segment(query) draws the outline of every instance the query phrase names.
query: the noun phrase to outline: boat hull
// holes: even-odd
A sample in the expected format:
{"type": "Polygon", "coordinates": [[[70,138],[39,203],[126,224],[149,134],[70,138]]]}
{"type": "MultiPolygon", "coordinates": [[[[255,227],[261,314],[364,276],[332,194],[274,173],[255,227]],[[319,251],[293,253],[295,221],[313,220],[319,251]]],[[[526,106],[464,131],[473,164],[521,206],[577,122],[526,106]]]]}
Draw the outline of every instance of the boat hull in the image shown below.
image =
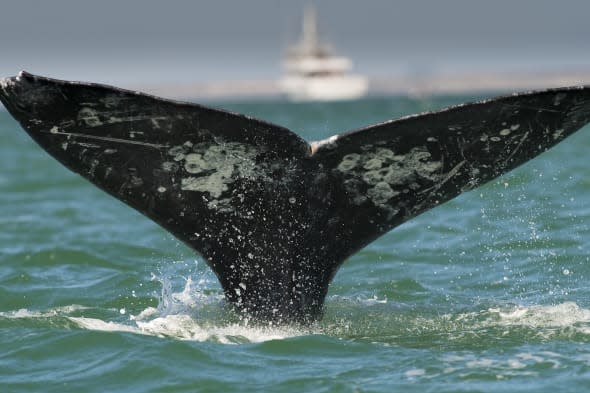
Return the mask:
{"type": "Polygon", "coordinates": [[[320,101],[349,100],[356,99],[366,95],[368,88],[368,80],[364,76],[358,75],[329,75],[320,77],[292,76],[286,76],[280,82],[281,89],[288,98],[295,101],[320,101]]]}

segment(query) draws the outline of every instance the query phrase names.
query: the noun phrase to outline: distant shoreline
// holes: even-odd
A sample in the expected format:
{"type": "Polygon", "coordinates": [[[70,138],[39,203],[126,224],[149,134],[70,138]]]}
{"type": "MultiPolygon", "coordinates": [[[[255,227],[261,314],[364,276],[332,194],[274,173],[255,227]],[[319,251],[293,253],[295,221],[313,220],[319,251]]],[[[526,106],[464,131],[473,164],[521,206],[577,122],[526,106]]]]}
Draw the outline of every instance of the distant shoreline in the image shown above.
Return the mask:
{"type": "MultiPolygon", "coordinates": [[[[389,78],[379,77],[370,78],[369,96],[392,95],[424,96],[446,94],[456,94],[491,91],[498,92],[518,91],[590,84],[590,70],[558,71],[532,73],[522,72],[438,74],[393,77],[389,78]]],[[[237,80],[235,81],[217,81],[181,84],[138,84],[129,87],[133,89],[160,96],[179,99],[203,99],[207,100],[228,99],[273,99],[281,97],[278,80],[237,80]]]]}

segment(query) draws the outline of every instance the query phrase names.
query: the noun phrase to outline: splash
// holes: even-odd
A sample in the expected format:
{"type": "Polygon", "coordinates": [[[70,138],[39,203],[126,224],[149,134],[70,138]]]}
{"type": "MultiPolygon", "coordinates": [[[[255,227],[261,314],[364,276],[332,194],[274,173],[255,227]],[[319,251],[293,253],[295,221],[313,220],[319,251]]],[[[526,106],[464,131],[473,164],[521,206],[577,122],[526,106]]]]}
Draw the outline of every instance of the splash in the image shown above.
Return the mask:
{"type": "MultiPolygon", "coordinates": [[[[222,293],[215,289],[209,272],[202,274],[193,271],[190,276],[180,280],[175,272],[167,271],[166,274],[152,275],[152,280],[160,282],[162,288],[157,307],[148,307],[136,314],[130,314],[125,307],[106,309],[99,309],[77,305],[58,307],[40,311],[22,309],[0,313],[0,327],[3,319],[11,321],[19,320],[23,325],[30,321],[35,326],[48,326],[66,329],[82,329],[106,332],[120,332],[174,339],[227,344],[257,343],[274,340],[279,340],[309,334],[304,329],[286,326],[258,325],[247,319],[235,314],[225,306],[222,293]],[[92,317],[84,315],[89,313],[92,317]]],[[[174,269],[174,263],[167,266],[174,269]]]]}
{"type": "MultiPolygon", "coordinates": [[[[291,327],[265,326],[253,325],[249,320],[236,315],[225,307],[224,297],[220,290],[211,290],[213,280],[208,272],[201,274],[197,273],[194,278],[190,276],[183,279],[183,283],[179,285],[178,278],[173,280],[168,274],[152,275],[152,280],[159,281],[162,287],[157,308],[148,307],[136,315],[129,315],[127,321],[117,322],[112,321],[108,322],[96,318],[70,317],[69,319],[83,329],[114,332],[118,331],[160,337],[165,337],[183,340],[219,342],[225,344],[255,343],[273,340],[279,340],[304,334],[301,330],[291,327]]],[[[179,277],[173,272],[172,276],[179,277]]]]}

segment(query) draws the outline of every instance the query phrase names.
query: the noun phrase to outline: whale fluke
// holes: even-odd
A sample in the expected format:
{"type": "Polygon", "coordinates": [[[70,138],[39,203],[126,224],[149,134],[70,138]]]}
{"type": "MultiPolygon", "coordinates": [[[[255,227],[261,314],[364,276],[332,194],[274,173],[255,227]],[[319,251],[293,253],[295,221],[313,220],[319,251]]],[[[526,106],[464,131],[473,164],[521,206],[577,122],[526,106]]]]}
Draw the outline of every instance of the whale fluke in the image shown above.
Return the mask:
{"type": "Polygon", "coordinates": [[[221,282],[227,301],[252,318],[262,321],[307,323],[319,318],[331,278],[345,259],[386,232],[421,213],[504,174],[555,145],[590,121],[590,87],[563,88],[512,95],[393,120],[309,143],[285,128],[245,116],[189,103],[179,102],[98,84],[61,81],[20,72],[19,76],[0,80],[0,100],[36,142],[61,163],[161,225],[203,257],[221,282]]]}

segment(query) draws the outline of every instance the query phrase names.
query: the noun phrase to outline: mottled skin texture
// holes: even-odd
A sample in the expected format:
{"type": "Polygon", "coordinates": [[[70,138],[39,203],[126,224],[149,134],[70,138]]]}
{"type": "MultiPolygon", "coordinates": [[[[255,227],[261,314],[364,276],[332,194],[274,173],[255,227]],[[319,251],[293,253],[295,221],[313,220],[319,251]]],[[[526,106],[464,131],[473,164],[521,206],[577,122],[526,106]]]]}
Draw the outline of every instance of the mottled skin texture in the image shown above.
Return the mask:
{"type": "Polygon", "coordinates": [[[319,318],[330,281],[344,260],[379,236],[415,216],[512,169],[551,147],[590,121],[590,90],[586,88],[566,88],[509,96],[391,121],[309,144],[287,129],[240,115],[100,85],[59,81],[25,73],[0,81],[0,99],[35,141],[64,165],[157,222],[204,257],[221,282],[227,301],[249,316],[261,321],[308,323],[319,318]]]}

